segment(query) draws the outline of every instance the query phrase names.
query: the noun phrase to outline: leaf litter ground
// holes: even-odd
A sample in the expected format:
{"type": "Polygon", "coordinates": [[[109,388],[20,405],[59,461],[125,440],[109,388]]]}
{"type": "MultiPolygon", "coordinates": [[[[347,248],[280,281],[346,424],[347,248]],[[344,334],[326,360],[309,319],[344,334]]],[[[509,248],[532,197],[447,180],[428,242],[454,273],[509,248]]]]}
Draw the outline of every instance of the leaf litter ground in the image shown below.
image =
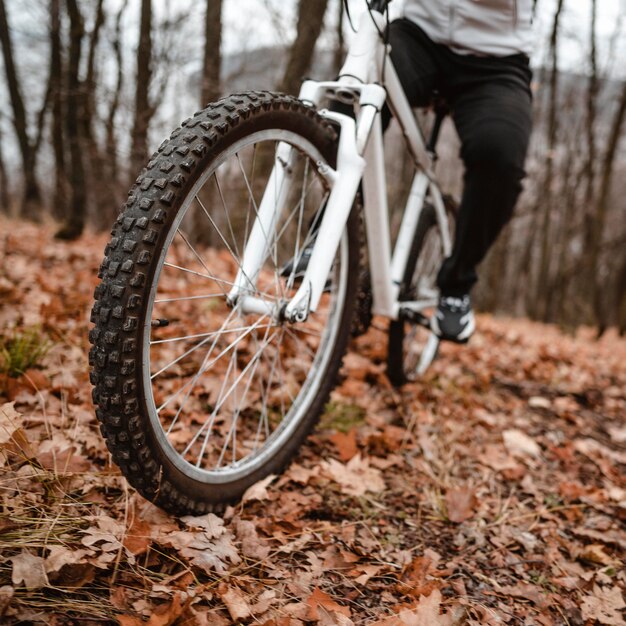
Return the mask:
{"type": "Polygon", "coordinates": [[[598,342],[584,329],[571,337],[548,325],[480,315],[477,335],[467,347],[447,346],[424,379],[395,391],[384,374],[386,340],[384,319],[353,344],[321,423],[287,471],[251,487],[241,503],[215,515],[174,519],[137,496],[111,463],[94,416],[87,367],[88,314],[106,236],[90,235],[71,245],[54,241],[51,228],[3,221],[0,230],[0,335],[8,336],[17,329],[38,327],[54,344],[40,365],[18,378],[0,377],[0,621],[4,624],[182,624],[294,626],[302,624],[403,626],[481,624],[624,624],[626,485],[626,341],[610,332],[598,342]]]}

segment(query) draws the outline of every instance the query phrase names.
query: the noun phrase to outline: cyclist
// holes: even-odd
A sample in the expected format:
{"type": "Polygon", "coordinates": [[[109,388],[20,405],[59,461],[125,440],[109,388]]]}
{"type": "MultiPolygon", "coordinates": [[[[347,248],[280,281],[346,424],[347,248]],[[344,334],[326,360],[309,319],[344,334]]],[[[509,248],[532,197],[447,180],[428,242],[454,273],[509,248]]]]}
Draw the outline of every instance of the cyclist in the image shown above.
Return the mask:
{"type": "Polygon", "coordinates": [[[465,343],[474,331],[475,325],[469,293],[477,279],[476,268],[510,218],[522,187],[525,159],[532,125],[529,56],[532,44],[531,29],[534,0],[406,0],[403,17],[391,23],[389,29],[392,59],[411,106],[427,106],[431,100],[434,91],[441,93],[448,103],[462,145],[460,154],[465,166],[464,188],[459,211],[452,254],[443,262],[437,280],[441,295],[437,309],[431,320],[431,330],[440,338],[465,343]]]}

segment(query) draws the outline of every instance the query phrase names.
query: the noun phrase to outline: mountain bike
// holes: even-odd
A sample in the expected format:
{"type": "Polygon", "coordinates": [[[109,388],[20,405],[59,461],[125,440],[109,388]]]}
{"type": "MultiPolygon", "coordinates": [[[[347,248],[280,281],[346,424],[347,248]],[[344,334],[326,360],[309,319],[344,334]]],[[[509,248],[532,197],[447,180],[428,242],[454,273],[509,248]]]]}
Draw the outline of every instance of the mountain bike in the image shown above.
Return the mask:
{"type": "Polygon", "coordinates": [[[222,98],[183,122],[159,148],[135,182],[106,247],[92,313],[90,364],[97,416],[113,460],[140,494],[173,514],[201,514],[239,498],[249,486],[286,466],[317,421],[334,386],[356,319],[363,333],[372,314],[390,319],[388,373],[394,384],[402,384],[423,372],[437,353],[438,340],[428,329],[428,313],[437,303],[436,273],[443,258],[450,254],[453,213],[438,187],[434,171],[436,140],[445,112],[440,108],[428,143],[424,140],[390,59],[385,38],[388,0],[377,0],[369,3],[338,79],[331,81],[304,81],[298,98],[272,92],[249,92],[222,98]],[[393,249],[388,214],[381,114],[386,104],[401,127],[415,173],[393,249]],[[351,114],[337,112],[337,103],[350,108],[351,114]]]}

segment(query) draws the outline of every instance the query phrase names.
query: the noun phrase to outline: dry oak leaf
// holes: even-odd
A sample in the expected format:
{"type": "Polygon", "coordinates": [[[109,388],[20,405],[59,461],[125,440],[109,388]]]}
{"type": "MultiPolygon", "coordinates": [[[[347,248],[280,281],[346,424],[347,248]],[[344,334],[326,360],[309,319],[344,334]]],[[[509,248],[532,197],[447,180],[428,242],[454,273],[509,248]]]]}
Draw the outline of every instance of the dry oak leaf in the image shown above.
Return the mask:
{"type": "Polygon", "coordinates": [[[255,525],[250,521],[238,519],[235,522],[236,535],[241,544],[241,551],[244,556],[254,559],[262,560],[266,558],[270,552],[270,548],[263,543],[257,532],[255,525]]]}
{"type": "Polygon", "coordinates": [[[227,590],[220,594],[221,598],[225,605],[232,619],[235,621],[248,618],[251,614],[251,608],[249,604],[241,591],[234,587],[229,587],[227,590]]]}
{"type": "Polygon", "coordinates": [[[0,587],[0,616],[2,616],[8,607],[14,595],[14,589],[9,585],[5,585],[0,587]]]}
{"type": "Polygon", "coordinates": [[[320,618],[325,612],[328,613],[333,612],[338,613],[347,617],[350,617],[350,611],[349,607],[340,605],[336,602],[326,593],[321,590],[316,586],[306,602],[309,608],[308,613],[308,619],[315,620],[320,620],[320,618]]]}
{"type": "Polygon", "coordinates": [[[341,485],[342,493],[348,495],[359,496],[363,495],[367,492],[381,492],[385,487],[385,483],[382,477],[381,471],[370,466],[370,461],[366,458],[362,458],[360,454],[357,454],[345,465],[333,459],[321,463],[322,474],[341,485]]]}
{"type": "Polygon", "coordinates": [[[348,461],[356,455],[358,451],[358,448],[356,438],[356,429],[354,428],[346,433],[338,431],[329,437],[330,441],[336,446],[341,461],[344,462],[348,461]]]}
{"type": "Polygon", "coordinates": [[[86,562],[85,556],[93,554],[91,551],[82,549],[72,550],[62,545],[52,545],[48,547],[49,553],[45,561],[45,572],[51,573],[60,571],[64,566],[69,565],[81,564],[86,562]]]}
{"type": "Polygon", "coordinates": [[[617,586],[607,589],[594,585],[593,591],[593,595],[583,596],[582,601],[581,608],[583,620],[597,620],[600,624],[608,626],[619,626],[624,624],[623,611],[626,606],[621,591],[617,586]]]}
{"type": "Polygon", "coordinates": [[[123,538],[123,544],[125,549],[132,554],[136,556],[146,552],[152,541],[152,525],[136,516],[123,538]]]}
{"type": "Polygon", "coordinates": [[[618,564],[619,562],[613,558],[604,551],[604,546],[600,544],[590,544],[577,551],[575,555],[577,559],[594,563],[605,566],[614,565],[618,564]]]}
{"type": "Polygon", "coordinates": [[[503,437],[504,443],[509,453],[515,456],[528,456],[537,457],[541,455],[541,450],[536,441],[518,429],[510,429],[503,432],[503,437]]]}
{"type": "Polygon", "coordinates": [[[24,460],[35,456],[34,450],[23,428],[22,417],[14,408],[14,402],[3,404],[0,408],[0,450],[5,452],[4,458],[0,458],[0,465],[4,464],[5,456],[7,454],[15,455],[24,460]]]}
{"type": "Polygon", "coordinates": [[[473,489],[468,487],[458,487],[447,490],[445,498],[449,521],[460,523],[465,521],[473,516],[475,508],[478,503],[473,489]]]}
{"type": "Polygon", "coordinates": [[[241,500],[242,504],[254,500],[265,500],[269,498],[269,493],[267,490],[267,486],[278,476],[272,474],[252,485],[246,490],[241,500]]]}
{"type": "Polygon", "coordinates": [[[442,600],[442,596],[439,590],[435,589],[427,596],[421,596],[416,606],[412,609],[406,609],[402,611],[396,616],[390,616],[374,623],[370,626],[456,626],[461,624],[463,619],[464,611],[460,615],[456,611],[440,615],[440,608],[442,600]]]}
{"type": "Polygon", "coordinates": [[[233,536],[229,533],[212,540],[204,533],[189,533],[182,531],[178,533],[173,533],[164,539],[164,543],[168,543],[178,550],[182,556],[190,560],[192,564],[202,569],[207,573],[224,573],[228,570],[227,560],[236,565],[242,561],[233,543],[233,536]]]}
{"type": "Polygon", "coordinates": [[[36,556],[25,550],[19,554],[9,558],[13,565],[12,572],[12,583],[17,586],[23,583],[27,589],[36,589],[49,585],[48,578],[45,569],[45,562],[42,557],[36,556]]]}
{"type": "Polygon", "coordinates": [[[185,516],[180,519],[187,526],[191,528],[198,528],[203,529],[209,538],[215,538],[220,536],[226,532],[223,519],[212,513],[210,513],[200,516],[185,516]]]}

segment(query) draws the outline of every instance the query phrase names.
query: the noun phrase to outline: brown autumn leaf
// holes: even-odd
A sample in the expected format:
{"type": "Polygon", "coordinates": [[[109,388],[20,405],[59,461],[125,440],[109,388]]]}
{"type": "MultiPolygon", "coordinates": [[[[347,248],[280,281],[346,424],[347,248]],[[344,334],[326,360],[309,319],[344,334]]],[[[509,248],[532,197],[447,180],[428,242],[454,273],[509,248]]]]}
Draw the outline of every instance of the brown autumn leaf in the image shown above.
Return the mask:
{"type": "Polygon", "coordinates": [[[42,557],[34,555],[27,550],[23,550],[17,555],[9,558],[12,564],[12,579],[13,585],[18,586],[22,584],[28,589],[36,589],[47,586],[49,584],[47,575],[45,569],[45,561],[42,557]]]}
{"type": "Polygon", "coordinates": [[[174,596],[170,602],[155,607],[148,621],[144,622],[145,626],[171,626],[176,622],[183,612],[185,608],[185,604],[182,603],[180,593],[175,593],[174,596]]]}
{"type": "Polygon", "coordinates": [[[0,586],[0,617],[5,614],[6,610],[9,606],[14,596],[15,592],[13,588],[9,585],[0,586]]]}
{"type": "Polygon", "coordinates": [[[315,587],[313,591],[306,601],[309,608],[308,615],[308,619],[313,620],[319,620],[323,611],[330,612],[335,612],[350,618],[350,611],[349,607],[340,605],[335,601],[326,593],[317,587],[315,587]]]}
{"type": "Polygon", "coordinates": [[[122,543],[126,550],[136,556],[145,553],[148,549],[152,542],[152,525],[136,516],[135,516],[131,525],[124,536],[122,543]]]}
{"type": "Polygon", "coordinates": [[[234,622],[248,618],[251,614],[251,607],[241,590],[235,587],[230,586],[220,592],[220,596],[234,622]]]}
{"type": "Polygon", "coordinates": [[[605,547],[600,544],[590,544],[585,546],[581,549],[576,551],[575,555],[577,559],[594,563],[605,566],[614,565],[618,562],[605,552],[605,547]]]}
{"type": "Polygon", "coordinates": [[[244,503],[255,500],[261,501],[269,498],[269,492],[266,490],[270,483],[276,479],[276,475],[270,475],[259,481],[247,489],[242,498],[242,503],[244,503]]]}
{"type": "Polygon", "coordinates": [[[623,596],[623,591],[617,586],[606,588],[594,585],[591,595],[583,596],[582,601],[581,608],[583,620],[596,620],[600,624],[608,626],[622,626],[624,623],[624,616],[623,611],[626,607],[623,596]]]}
{"type": "Polygon", "coordinates": [[[253,522],[247,520],[237,519],[235,525],[236,536],[241,543],[241,551],[243,555],[249,558],[261,560],[265,559],[270,552],[270,547],[259,536],[253,522]]]}
{"type": "Polygon", "coordinates": [[[385,483],[382,477],[382,472],[371,466],[369,460],[357,454],[345,465],[334,459],[330,459],[321,463],[321,473],[339,484],[343,493],[348,495],[359,496],[369,492],[381,492],[385,487],[385,483]]]}
{"type": "Polygon", "coordinates": [[[37,460],[42,467],[56,474],[65,474],[84,473],[88,471],[92,468],[92,464],[89,459],[74,453],[73,448],[69,448],[59,451],[48,451],[37,454],[37,460]]]}
{"type": "Polygon", "coordinates": [[[503,438],[505,446],[510,453],[514,456],[525,457],[539,457],[541,454],[541,450],[536,441],[523,432],[517,429],[508,429],[503,432],[503,438]]]}
{"type": "Polygon", "coordinates": [[[456,523],[461,523],[471,518],[474,514],[477,501],[474,489],[469,487],[457,487],[447,490],[445,498],[448,517],[449,520],[456,523]]]}
{"type": "Polygon", "coordinates": [[[347,462],[357,454],[358,448],[356,438],[356,429],[354,428],[346,433],[339,431],[329,437],[330,441],[335,445],[339,454],[339,457],[342,462],[347,462]]]}

